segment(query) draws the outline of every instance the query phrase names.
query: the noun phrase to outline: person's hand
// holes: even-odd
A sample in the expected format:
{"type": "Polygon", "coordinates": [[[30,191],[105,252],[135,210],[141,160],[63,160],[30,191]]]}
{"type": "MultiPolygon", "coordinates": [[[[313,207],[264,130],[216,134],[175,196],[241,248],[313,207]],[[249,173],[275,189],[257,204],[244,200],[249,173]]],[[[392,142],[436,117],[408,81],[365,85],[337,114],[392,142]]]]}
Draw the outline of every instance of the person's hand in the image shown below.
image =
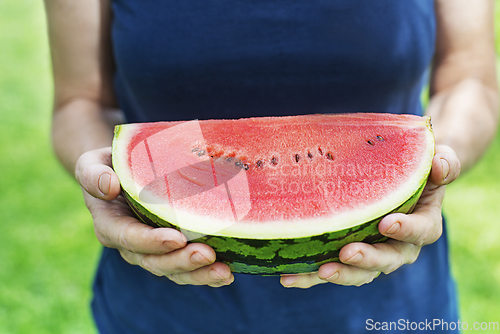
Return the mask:
{"type": "Polygon", "coordinates": [[[111,167],[111,147],[86,152],[79,158],[75,171],[75,175],[82,188],[86,204],[93,217],[95,233],[99,242],[106,247],[118,249],[121,255],[128,263],[140,266],[158,276],[166,276],[177,284],[208,285],[212,287],[217,287],[230,284],[234,278],[228,266],[219,262],[215,262],[216,256],[214,250],[205,244],[195,243],[188,244],[185,236],[180,232],[171,228],[154,228],[144,224],[133,217],[133,213],[120,194],[121,190],[118,178],[111,167]]]}
{"type": "Polygon", "coordinates": [[[351,243],[342,248],[339,255],[340,263],[333,262],[322,265],[316,273],[292,275],[282,275],[281,284],[286,287],[308,288],[317,284],[330,282],[342,285],[351,285],[360,286],[370,282],[382,272],[388,274],[396,270],[403,265],[413,263],[417,258],[422,247],[438,240],[442,233],[442,222],[441,209],[445,191],[445,186],[455,180],[460,172],[460,163],[453,149],[444,145],[437,145],[430,176],[420,199],[411,214],[396,213],[384,217],[379,224],[378,229],[384,235],[390,238],[388,241],[371,245],[364,243],[351,243]]]}

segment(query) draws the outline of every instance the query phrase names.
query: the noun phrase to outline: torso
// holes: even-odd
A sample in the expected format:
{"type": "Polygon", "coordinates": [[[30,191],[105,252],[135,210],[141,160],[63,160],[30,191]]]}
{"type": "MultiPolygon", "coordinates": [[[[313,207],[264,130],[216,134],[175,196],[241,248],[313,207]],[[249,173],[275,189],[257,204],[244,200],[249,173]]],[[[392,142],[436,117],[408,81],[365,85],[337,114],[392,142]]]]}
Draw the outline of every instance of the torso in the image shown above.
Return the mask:
{"type": "MultiPolygon", "coordinates": [[[[116,65],[115,86],[119,103],[129,122],[215,118],[236,118],[253,116],[365,111],[421,114],[420,94],[434,50],[435,34],[434,3],[430,0],[218,0],[206,1],[114,0],[112,34],[116,65]]],[[[369,318],[374,322],[423,321],[437,318],[450,322],[457,320],[455,295],[448,268],[446,236],[446,232],[436,243],[423,248],[417,261],[387,276],[382,275],[373,282],[359,288],[324,284],[304,290],[282,288],[277,277],[236,275],[233,285],[217,289],[200,286],[179,286],[164,277],[157,277],[137,266],[131,266],[122,259],[118,251],[105,248],[97,274],[94,289],[93,311],[99,330],[108,333],[252,333],[359,333],[366,331],[369,318]]]]}
{"type": "Polygon", "coordinates": [[[230,118],[254,116],[338,112],[373,111],[402,113],[420,113],[418,99],[424,74],[434,51],[435,24],[432,0],[327,1],[323,0],[267,1],[194,1],[114,0],[113,42],[117,67],[116,86],[120,103],[131,121],[177,119],[230,118]]]}

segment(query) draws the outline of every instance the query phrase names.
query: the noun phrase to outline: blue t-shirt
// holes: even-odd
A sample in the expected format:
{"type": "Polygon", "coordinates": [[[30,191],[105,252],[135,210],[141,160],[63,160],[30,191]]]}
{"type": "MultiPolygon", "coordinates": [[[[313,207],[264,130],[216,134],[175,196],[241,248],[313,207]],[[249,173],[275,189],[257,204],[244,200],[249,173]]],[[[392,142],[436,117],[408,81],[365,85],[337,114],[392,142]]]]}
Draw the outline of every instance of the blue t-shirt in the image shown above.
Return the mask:
{"type": "MultiPolygon", "coordinates": [[[[436,25],[433,0],[213,0],[209,1],[133,0],[113,0],[112,40],[116,64],[115,82],[116,94],[129,122],[173,120],[366,111],[422,114],[420,95],[434,51],[436,25]]],[[[227,287],[179,286],[164,277],[157,277],[139,267],[127,264],[116,250],[104,248],[94,287],[93,313],[99,330],[104,333],[360,333],[386,325],[399,332],[439,321],[448,323],[433,328],[437,330],[449,328],[458,320],[453,281],[449,274],[446,231],[437,242],[423,248],[417,261],[362,287],[346,287],[325,283],[308,289],[286,289],[280,285],[279,278],[236,274],[234,283],[227,287]]]]}

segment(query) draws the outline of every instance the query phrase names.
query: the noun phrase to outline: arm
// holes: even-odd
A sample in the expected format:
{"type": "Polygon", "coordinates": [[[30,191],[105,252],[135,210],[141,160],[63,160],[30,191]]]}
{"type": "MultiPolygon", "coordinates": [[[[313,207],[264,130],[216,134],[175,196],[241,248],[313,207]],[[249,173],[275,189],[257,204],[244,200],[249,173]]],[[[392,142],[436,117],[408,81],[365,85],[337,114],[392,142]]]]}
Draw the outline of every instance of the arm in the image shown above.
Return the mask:
{"type": "Polygon", "coordinates": [[[111,168],[111,145],[115,115],[115,103],[111,85],[112,65],[110,33],[110,0],[46,0],[45,5],[48,20],[55,88],[53,124],[53,146],[58,157],[67,170],[74,175],[82,187],[86,205],[92,214],[96,236],[104,246],[117,249],[127,262],[140,266],[158,276],[166,276],[178,284],[210,285],[215,287],[230,284],[234,278],[225,264],[215,262],[215,252],[208,246],[201,244],[186,244],[186,238],[177,230],[165,228],[152,228],[136,220],[121,196],[118,178],[111,168]]]}
{"type": "Polygon", "coordinates": [[[109,146],[111,142],[113,133],[112,124],[108,124],[105,117],[105,110],[109,110],[115,106],[114,98],[111,88],[111,77],[112,65],[109,40],[106,36],[109,26],[109,7],[105,1],[75,1],[51,0],[45,2],[49,31],[55,90],[53,122],[53,146],[58,157],[67,170],[73,175],[79,157],[84,153],[93,149],[109,146]]]}
{"type": "Polygon", "coordinates": [[[483,0],[472,2],[465,0],[450,1],[441,0],[436,3],[436,10],[438,18],[436,55],[431,80],[431,98],[427,114],[431,116],[437,144],[448,145],[454,149],[461,163],[462,171],[470,169],[481,156],[494,137],[498,121],[498,107],[499,99],[495,64],[496,60],[494,33],[494,0],[483,0]]]}
{"type": "Polygon", "coordinates": [[[394,214],[386,216],[379,224],[379,231],[390,238],[387,242],[371,245],[360,243],[352,243],[342,248],[339,256],[341,263],[329,263],[320,267],[318,273],[303,275],[284,275],[281,282],[284,286],[291,287],[307,288],[314,285],[329,282],[344,285],[362,285],[370,282],[382,272],[387,274],[396,270],[403,265],[414,262],[418,257],[421,247],[434,242],[441,236],[442,228],[441,209],[445,186],[457,178],[460,171],[460,164],[467,170],[478,160],[494,137],[498,118],[498,94],[496,75],[493,27],[493,0],[481,0],[472,2],[468,0],[436,0],[436,12],[438,25],[437,36],[437,47],[431,82],[431,99],[427,113],[431,116],[437,145],[430,178],[424,191],[412,214],[394,214]]]}

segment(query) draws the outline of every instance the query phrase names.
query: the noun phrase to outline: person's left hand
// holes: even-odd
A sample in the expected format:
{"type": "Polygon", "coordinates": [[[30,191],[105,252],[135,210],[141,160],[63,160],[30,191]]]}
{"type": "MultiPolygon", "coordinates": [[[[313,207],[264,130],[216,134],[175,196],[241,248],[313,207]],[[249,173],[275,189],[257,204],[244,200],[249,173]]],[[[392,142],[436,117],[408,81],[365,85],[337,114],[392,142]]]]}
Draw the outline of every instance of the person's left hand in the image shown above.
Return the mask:
{"type": "Polygon", "coordinates": [[[413,263],[417,258],[422,247],[438,240],[442,233],[442,222],[441,209],[445,191],[445,186],[455,180],[460,172],[460,163],[454,150],[448,146],[442,145],[437,145],[430,175],[421,197],[411,214],[394,213],[383,218],[378,227],[379,231],[390,239],[385,242],[372,245],[360,242],[348,244],[341,249],[339,256],[341,263],[333,262],[322,265],[317,272],[308,274],[282,275],[281,284],[286,287],[308,288],[315,285],[329,282],[341,285],[352,285],[359,286],[369,283],[381,273],[388,274],[396,270],[403,265],[413,263]]]}

